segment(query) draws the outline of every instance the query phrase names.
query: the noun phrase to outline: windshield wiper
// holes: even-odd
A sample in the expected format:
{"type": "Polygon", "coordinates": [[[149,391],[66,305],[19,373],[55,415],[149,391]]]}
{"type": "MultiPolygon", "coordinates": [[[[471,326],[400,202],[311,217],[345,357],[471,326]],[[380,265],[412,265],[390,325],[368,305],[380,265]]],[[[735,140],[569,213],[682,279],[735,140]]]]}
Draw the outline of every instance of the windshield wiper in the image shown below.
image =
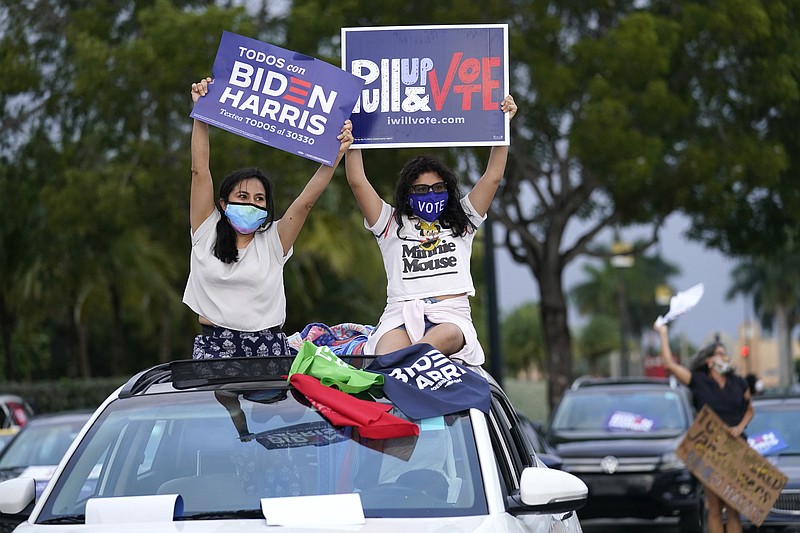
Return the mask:
{"type": "Polygon", "coordinates": [[[85,523],[85,514],[75,514],[73,515],[67,515],[56,517],[50,518],[37,523],[41,524],[81,524],[85,523]]]}
{"type": "Polygon", "coordinates": [[[221,519],[254,518],[264,519],[263,512],[259,509],[248,509],[246,510],[218,511],[197,513],[176,517],[176,520],[198,520],[221,519]]]}

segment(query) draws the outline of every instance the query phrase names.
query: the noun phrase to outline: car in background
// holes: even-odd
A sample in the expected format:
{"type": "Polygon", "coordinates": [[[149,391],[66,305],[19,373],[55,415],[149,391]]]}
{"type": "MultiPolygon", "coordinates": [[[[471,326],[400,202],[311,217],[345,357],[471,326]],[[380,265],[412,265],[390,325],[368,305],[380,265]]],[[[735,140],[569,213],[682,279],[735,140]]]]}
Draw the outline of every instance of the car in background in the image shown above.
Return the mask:
{"type": "Polygon", "coordinates": [[[13,432],[17,431],[26,425],[30,418],[34,416],[35,412],[31,405],[21,397],[13,394],[0,394],[0,430],[10,430],[13,432]]]}
{"type": "MultiPolygon", "coordinates": [[[[61,462],[41,497],[36,499],[31,479],[17,478],[0,483],[0,519],[19,521],[16,533],[75,531],[126,531],[171,532],[264,530],[280,522],[282,532],[309,531],[301,526],[311,518],[323,515],[329,527],[337,517],[345,523],[362,512],[363,530],[431,532],[436,531],[549,532],[578,533],[582,530],[575,511],[586,502],[586,485],[573,475],[544,467],[524,437],[515,410],[500,387],[480,368],[473,370],[488,378],[491,393],[489,414],[473,409],[412,422],[421,429],[418,437],[371,439],[363,437],[355,427],[333,426],[307,398],[285,380],[293,357],[173,361],[147,370],[133,377],[98,408],[61,462]]],[[[410,420],[386,398],[372,396],[397,417],[410,420]]]]}
{"type": "Polygon", "coordinates": [[[17,433],[19,429],[0,429],[0,451],[10,442],[17,433]]]}
{"type": "Polygon", "coordinates": [[[35,478],[37,496],[41,494],[64,454],[91,415],[93,411],[74,411],[34,416],[14,437],[0,453],[0,481],[22,476],[35,478]]]}
{"type": "MultiPolygon", "coordinates": [[[[753,531],[774,533],[800,532],[800,395],[778,397],[766,396],[755,396],[752,401],[755,413],[746,430],[748,443],[788,477],[788,481],[760,528],[753,531]]],[[[746,519],[743,515],[744,526],[748,526],[746,519]]]]}
{"type": "Polygon", "coordinates": [[[694,419],[689,390],[672,378],[579,378],[564,393],[551,414],[545,437],[563,460],[562,469],[581,478],[589,487],[589,500],[581,512],[581,519],[601,518],[605,519],[628,518],[649,520],[664,517],[677,517],[681,533],[699,533],[703,531],[705,519],[702,487],[674,452],[694,419]]]}
{"type": "Polygon", "coordinates": [[[534,450],[539,458],[548,468],[561,469],[563,461],[554,448],[546,441],[540,424],[529,419],[525,415],[518,413],[522,430],[525,435],[529,440],[534,450]]]}

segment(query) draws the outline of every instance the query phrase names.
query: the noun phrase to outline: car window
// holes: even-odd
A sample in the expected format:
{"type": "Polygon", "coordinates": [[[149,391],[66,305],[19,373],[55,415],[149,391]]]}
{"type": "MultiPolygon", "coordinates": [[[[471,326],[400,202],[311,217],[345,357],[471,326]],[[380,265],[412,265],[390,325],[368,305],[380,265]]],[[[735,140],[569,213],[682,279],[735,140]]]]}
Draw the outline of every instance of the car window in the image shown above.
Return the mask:
{"type": "Polygon", "coordinates": [[[623,394],[610,394],[606,391],[583,392],[565,395],[554,413],[551,423],[552,430],[583,430],[611,432],[649,433],[663,431],[679,431],[688,428],[689,420],[681,398],[676,391],[651,391],[631,392],[623,394]]]}
{"type": "Polygon", "coordinates": [[[493,393],[491,401],[491,407],[489,415],[489,425],[494,454],[498,462],[498,467],[503,478],[506,494],[512,493],[519,490],[519,481],[523,469],[534,464],[531,449],[527,439],[522,432],[519,420],[509,402],[501,395],[493,393]]]}
{"type": "Polygon", "coordinates": [[[8,446],[0,457],[0,469],[4,469],[34,465],[54,465],[58,464],[66,451],[85,423],[84,419],[78,421],[53,424],[49,423],[37,425],[32,425],[23,429],[14,440],[8,446]]]}
{"type": "Polygon", "coordinates": [[[763,455],[800,455],[800,425],[796,422],[800,416],[800,400],[793,406],[762,406],[755,402],[754,407],[755,413],[746,430],[749,444],[763,455]]]}
{"type": "MultiPolygon", "coordinates": [[[[151,394],[113,401],[90,429],[58,479],[36,522],[54,521],[68,515],[83,515],[87,498],[160,494],[182,494],[186,516],[207,512],[260,511],[260,498],[360,492],[365,516],[454,516],[486,513],[486,503],[469,412],[418,421],[420,436],[415,438],[376,440],[361,438],[355,429],[333,427],[294,390],[273,390],[215,394],[211,391],[188,391],[163,395],[151,394]]],[[[405,418],[399,410],[393,408],[392,414],[405,418]]]]}

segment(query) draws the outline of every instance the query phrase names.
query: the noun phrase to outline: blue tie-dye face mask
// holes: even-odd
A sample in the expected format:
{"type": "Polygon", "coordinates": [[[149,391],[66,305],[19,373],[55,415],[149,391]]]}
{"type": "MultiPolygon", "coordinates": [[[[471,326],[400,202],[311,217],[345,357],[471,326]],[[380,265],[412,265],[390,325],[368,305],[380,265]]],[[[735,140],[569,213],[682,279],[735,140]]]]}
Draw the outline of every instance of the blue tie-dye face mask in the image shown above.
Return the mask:
{"type": "Polygon", "coordinates": [[[225,209],[225,214],[233,228],[240,234],[252,234],[265,222],[268,216],[268,212],[265,208],[251,204],[229,202],[225,209]]]}

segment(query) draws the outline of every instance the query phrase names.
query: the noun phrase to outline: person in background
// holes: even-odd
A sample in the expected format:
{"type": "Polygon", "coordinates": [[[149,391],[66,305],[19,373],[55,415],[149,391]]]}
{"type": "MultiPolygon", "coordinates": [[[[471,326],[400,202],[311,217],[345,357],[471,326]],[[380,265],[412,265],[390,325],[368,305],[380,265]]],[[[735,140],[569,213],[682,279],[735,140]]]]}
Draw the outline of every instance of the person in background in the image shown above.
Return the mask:
{"type": "Polygon", "coordinates": [[[748,385],[750,391],[751,397],[753,396],[760,395],[763,391],[764,387],[763,382],[757,375],[751,372],[746,375],[745,379],[748,385]]]}
{"type": "MultiPolygon", "coordinates": [[[[477,228],[484,220],[503,176],[507,160],[508,146],[493,146],[485,172],[466,196],[462,196],[457,177],[450,169],[433,157],[419,156],[406,163],[401,171],[395,189],[393,207],[383,200],[367,179],[360,150],[348,149],[345,164],[347,179],[365,219],[365,225],[375,236],[382,255],[387,276],[387,304],[377,326],[367,340],[363,353],[381,355],[419,343],[430,344],[446,355],[470,365],[481,365],[485,358],[472,322],[468,297],[475,294],[470,268],[471,247],[477,228]]],[[[498,112],[505,112],[510,119],[516,114],[517,106],[511,96],[505,96],[498,112]]]]}
{"type": "MultiPolygon", "coordinates": [[[[661,344],[661,354],[664,367],[691,390],[696,411],[707,405],[728,425],[728,431],[731,436],[738,438],[745,438],[744,431],[754,414],[752,405],[750,389],[745,379],[734,374],[723,343],[715,342],[701,349],[685,367],[674,360],[669,343],[668,325],[654,325],[659,335],[661,344]]],[[[728,506],[726,512],[727,521],[723,524],[723,512],[725,505],[719,496],[708,487],[704,489],[707,514],[707,528],[709,533],[742,533],[741,519],[738,511],[728,506]]]]}
{"type": "MultiPolygon", "coordinates": [[[[235,170],[223,180],[217,202],[210,167],[209,125],[194,119],[191,141],[191,172],[190,217],[192,246],[190,260],[190,272],[183,300],[199,317],[203,333],[194,338],[193,359],[285,355],[290,353],[286,335],[281,331],[286,315],[283,269],[293,250],[293,245],[312,207],[329,183],[336,167],[353,140],[351,123],[347,119],[338,136],[341,146],[333,166],[321,165],[302,191],[279,220],[275,219],[274,193],[270,181],[257,167],[235,170]]],[[[191,85],[191,96],[194,103],[207,94],[211,78],[205,78],[191,85]]]]}

